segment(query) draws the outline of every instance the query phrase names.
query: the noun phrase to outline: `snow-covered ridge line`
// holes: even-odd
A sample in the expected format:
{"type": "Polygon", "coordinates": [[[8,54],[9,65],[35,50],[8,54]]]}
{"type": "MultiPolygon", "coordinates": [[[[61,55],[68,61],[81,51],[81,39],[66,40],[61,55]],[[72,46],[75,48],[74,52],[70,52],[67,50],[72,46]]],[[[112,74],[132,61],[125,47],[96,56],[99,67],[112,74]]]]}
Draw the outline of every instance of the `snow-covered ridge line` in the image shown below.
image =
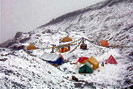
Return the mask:
{"type": "Polygon", "coordinates": [[[39,28],[46,27],[44,26],[55,24],[62,21],[66,19],[70,19],[68,18],[73,17],[74,19],[74,17],[89,11],[96,10],[100,9],[107,6],[111,6],[118,3],[127,2],[132,2],[133,0],[107,0],[100,2],[94,5],[90,6],[86,8],[85,8],[72,12],[66,14],[54,19],[47,23],[43,25],[38,27],[39,28]]]}

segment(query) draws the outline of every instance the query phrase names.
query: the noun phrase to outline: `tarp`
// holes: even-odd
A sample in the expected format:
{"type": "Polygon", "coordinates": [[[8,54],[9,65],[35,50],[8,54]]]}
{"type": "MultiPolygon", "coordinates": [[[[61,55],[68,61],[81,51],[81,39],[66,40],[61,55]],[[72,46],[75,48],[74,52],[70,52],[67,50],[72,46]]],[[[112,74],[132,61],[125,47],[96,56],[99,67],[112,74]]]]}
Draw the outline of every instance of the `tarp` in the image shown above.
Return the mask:
{"type": "Polygon", "coordinates": [[[99,62],[92,56],[91,58],[87,59],[88,62],[93,65],[93,69],[96,70],[98,67],[99,69],[99,62]]]}
{"type": "Polygon", "coordinates": [[[106,60],[105,64],[109,64],[107,63],[112,64],[118,64],[115,58],[111,55],[108,59],[109,60],[106,60]]]}
{"type": "Polygon", "coordinates": [[[80,73],[91,73],[89,74],[93,73],[93,70],[89,65],[85,64],[84,65],[80,67],[79,72],[80,73]]]}

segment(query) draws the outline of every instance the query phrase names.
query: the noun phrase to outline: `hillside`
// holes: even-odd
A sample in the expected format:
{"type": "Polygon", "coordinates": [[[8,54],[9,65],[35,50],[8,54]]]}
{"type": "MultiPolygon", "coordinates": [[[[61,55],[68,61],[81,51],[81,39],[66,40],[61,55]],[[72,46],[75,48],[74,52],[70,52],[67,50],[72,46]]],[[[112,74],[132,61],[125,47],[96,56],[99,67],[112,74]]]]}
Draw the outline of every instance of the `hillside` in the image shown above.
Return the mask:
{"type": "MultiPolygon", "coordinates": [[[[46,24],[39,27],[31,32],[25,33],[18,32],[15,37],[11,40],[1,44],[0,55],[1,55],[0,60],[7,60],[5,61],[0,61],[0,87],[2,88],[25,89],[60,89],[58,88],[65,89],[87,88],[94,89],[94,88],[99,89],[103,88],[106,89],[114,89],[114,88],[118,89],[125,88],[133,86],[133,61],[132,63],[133,57],[133,25],[133,0],[107,0],[77,11],[66,14],[53,20],[46,24]],[[49,52],[50,56],[51,56],[58,53],[57,49],[54,54],[52,54],[50,54],[51,51],[50,47],[54,44],[55,45],[60,45],[59,39],[69,35],[76,42],[76,44],[80,41],[76,41],[83,37],[89,40],[84,42],[88,45],[88,50],[81,50],[78,46],[78,48],[71,52],[67,52],[62,54],[69,62],[65,63],[59,67],[55,67],[45,62],[40,56],[48,54],[49,52]],[[89,57],[93,56],[101,63],[108,59],[109,55],[113,55],[117,60],[118,64],[114,65],[108,64],[103,67],[102,66],[92,74],[79,74],[78,71],[79,67],[70,63],[76,62],[80,56],[85,56],[89,57]],[[38,47],[39,49],[31,51],[21,50],[16,50],[10,49],[13,45],[17,44],[21,45],[22,44],[27,45],[25,44],[32,43],[38,47]],[[100,40],[108,40],[110,46],[107,48],[99,45],[100,40]],[[78,82],[72,81],[70,78],[75,76],[82,81],[78,82]]],[[[77,45],[72,45],[71,50],[76,46],[77,45]]]]}

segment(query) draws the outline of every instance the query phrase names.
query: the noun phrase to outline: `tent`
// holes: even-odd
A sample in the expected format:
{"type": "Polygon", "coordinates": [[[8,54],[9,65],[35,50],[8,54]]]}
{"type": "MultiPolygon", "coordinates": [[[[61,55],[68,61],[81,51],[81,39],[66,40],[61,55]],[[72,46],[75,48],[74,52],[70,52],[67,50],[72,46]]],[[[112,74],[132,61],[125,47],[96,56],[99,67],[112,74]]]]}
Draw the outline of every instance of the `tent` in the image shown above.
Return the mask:
{"type": "Polygon", "coordinates": [[[41,57],[42,59],[50,61],[48,60],[52,61],[54,61],[60,56],[58,54],[54,53],[50,54],[52,53],[48,53],[44,52],[44,53],[41,57]]]}
{"type": "Polygon", "coordinates": [[[109,44],[108,40],[101,40],[100,42],[100,46],[107,47],[109,46],[109,44]]]}
{"type": "Polygon", "coordinates": [[[61,38],[61,42],[67,42],[72,41],[72,37],[71,39],[68,35],[66,38],[65,36],[62,40],[61,38]]]}
{"type": "Polygon", "coordinates": [[[80,67],[78,72],[81,73],[91,73],[89,74],[93,73],[93,69],[87,64],[85,63],[84,65],[80,67]]]}
{"type": "Polygon", "coordinates": [[[112,64],[118,64],[115,58],[111,55],[108,59],[109,60],[106,60],[105,64],[109,64],[107,63],[112,64]]]}
{"type": "Polygon", "coordinates": [[[26,49],[29,50],[33,50],[38,48],[32,44],[29,44],[26,49]]]}
{"type": "Polygon", "coordinates": [[[87,44],[83,43],[80,45],[80,49],[86,50],[87,48],[87,44]]]}
{"type": "Polygon", "coordinates": [[[80,57],[77,62],[82,63],[80,64],[84,64],[85,63],[87,59],[90,59],[87,57],[80,57]]]}
{"type": "Polygon", "coordinates": [[[60,58],[56,58],[58,59],[54,61],[46,61],[49,63],[54,65],[57,64],[55,65],[60,65],[64,63],[64,59],[62,57],[58,57],[60,58]]]}
{"type": "Polygon", "coordinates": [[[93,65],[93,69],[96,70],[98,67],[99,69],[99,62],[92,56],[91,58],[87,59],[88,62],[93,65]]]}
{"type": "Polygon", "coordinates": [[[42,59],[49,63],[53,65],[60,65],[64,63],[64,59],[62,55],[60,54],[58,55],[54,53],[50,54],[52,53],[44,53],[41,57],[42,59]]]}
{"type": "Polygon", "coordinates": [[[62,53],[66,52],[70,50],[70,46],[66,47],[63,47],[59,49],[59,52],[62,53]]]}

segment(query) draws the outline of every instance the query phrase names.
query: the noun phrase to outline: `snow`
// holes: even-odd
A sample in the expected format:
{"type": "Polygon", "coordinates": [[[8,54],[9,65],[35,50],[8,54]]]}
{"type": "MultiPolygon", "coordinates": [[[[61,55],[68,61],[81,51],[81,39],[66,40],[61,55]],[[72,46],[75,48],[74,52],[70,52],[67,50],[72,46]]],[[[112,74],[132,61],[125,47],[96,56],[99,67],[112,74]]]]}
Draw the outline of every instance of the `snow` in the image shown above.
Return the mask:
{"type": "MultiPolygon", "coordinates": [[[[8,86],[11,89],[12,89],[14,85],[19,88],[42,89],[76,89],[75,84],[76,82],[71,79],[72,76],[76,76],[79,80],[83,80],[85,82],[77,82],[82,84],[83,88],[88,88],[84,85],[87,81],[89,83],[93,83],[96,89],[115,89],[113,88],[120,89],[124,87],[127,76],[132,82],[132,71],[127,70],[128,67],[132,67],[133,64],[129,58],[127,57],[129,53],[133,51],[132,48],[116,48],[111,45],[116,45],[125,46],[125,44],[129,46],[133,44],[132,39],[133,35],[132,32],[132,28],[128,29],[130,23],[132,26],[133,22],[130,20],[132,17],[132,15],[128,15],[129,13],[132,14],[133,9],[133,3],[126,3],[122,2],[124,3],[119,3],[112,6],[107,6],[103,8],[86,12],[80,17],[83,18],[79,20],[80,16],[81,15],[77,16],[73,19],[65,19],[61,22],[51,25],[46,26],[35,30],[31,32],[31,39],[22,44],[27,44],[32,43],[36,45],[39,49],[31,51],[21,50],[13,50],[0,48],[0,59],[6,58],[9,60],[4,61],[0,61],[0,87],[4,88],[8,86]],[[71,51],[75,48],[80,41],[78,39],[84,37],[90,41],[85,40],[85,44],[87,44],[87,50],[81,50],[79,46],[77,49],[70,53],[70,51],[61,54],[69,61],[60,66],[56,67],[49,64],[42,60],[42,58],[50,60],[55,60],[59,53],[58,49],[54,49],[55,53],[51,53],[51,48],[53,44],[60,46],[59,39],[68,35],[74,40],[76,44],[71,46],[71,51]],[[98,60],[100,64],[99,69],[95,70],[93,74],[79,74],[78,71],[79,67],[83,65],[79,64],[74,64],[80,56],[84,56],[89,58],[92,56],[98,60]],[[114,56],[118,64],[104,64],[104,67],[100,65],[111,56],[110,55],[114,56]],[[103,39],[109,40],[110,47],[105,47],[99,46],[99,41],[103,39]],[[45,32],[48,28],[51,32],[49,33],[45,32]],[[12,83],[16,82],[17,84],[12,83]],[[125,30],[123,29],[127,29],[127,31],[125,30]],[[17,85],[20,84],[21,86],[17,85]]],[[[25,33],[19,38],[29,37],[29,33],[25,33]]],[[[80,88],[82,87],[77,87],[80,88]]]]}
{"type": "MultiPolygon", "coordinates": [[[[28,58],[28,60],[26,60],[23,58],[18,58],[23,55],[24,57],[23,53],[21,53],[22,55],[20,55],[17,57],[11,55],[9,60],[4,63],[4,62],[0,64],[4,67],[4,70],[3,71],[7,69],[8,70],[13,70],[13,73],[15,73],[15,74],[9,73],[10,76],[5,75],[4,77],[4,75],[2,76],[1,74],[1,79],[5,78],[6,77],[10,80],[13,81],[15,81],[21,84],[26,85],[29,83],[31,85],[35,87],[33,88],[38,88],[43,89],[44,87],[44,86],[48,87],[45,85],[44,84],[43,85],[44,79],[47,84],[50,82],[54,84],[56,84],[62,81],[63,80],[65,80],[62,77],[64,74],[57,69],[43,61],[37,58],[33,60],[33,59],[29,57],[31,56],[27,56],[28,58]],[[48,70],[51,74],[50,76],[54,76],[50,78],[48,73],[48,70]],[[33,81],[29,81],[30,78],[33,81]],[[18,76],[16,75],[19,74],[18,76]]],[[[64,81],[67,83],[70,83],[66,81],[64,81]]],[[[57,87],[59,87],[58,85],[57,87]]]]}
{"type": "Polygon", "coordinates": [[[76,10],[80,9],[98,2],[103,1],[101,0],[81,0],[67,0],[67,3],[66,0],[40,0],[38,3],[38,0],[24,0],[20,1],[16,0],[8,1],[10,0],[2,0],[1,3],[1,5],[2,11],[0,11],[2,14],[2,18],[0,15],[0,17],[2,21],[2,34],[0,35],[2,38],[0,42],[0,43],[6,41],[8,39],[9,39],[14,36],[16,32],[20,31],[24,32],[31,31],[37,27],[45,23],[46,23],[54,18],[55,18],[66,13],[76,10]],[[8,36],[6,35],[7,33],[8,35],[8,36]],[[9,30],[10,28],[10,32],[9,30]]]}
{"type": "Polygon", "coordinates": [[[112,54],[112,56],[118,58],[116,57],[120,57],[123,56],[119,54],[117,49],[110,49],[108,52],[103,54],[103,55],[96,57],[96,59],[97,59],[102,62],[102,61],[107,60],[112,54]]]}
{"type": "MultiPolygon", "coordinates": [[[[8,61],[1,63],[1,65],[9,69],[21,74],[21,75],[25,75],[25,77],[19,77],[19,78],[15,75],[9,75],[13,77],[9,77],[6,75],[4,76],[2,73],[1,78],[2,79],[7,76],[9,80],[14,81],[16,81],[21,84],[26,85],[29,83],[29,79],[28,81],[29,78],[33,80],[34,81],[30,82],[31,85],[34,86],[33,89],[36,88],[44,88],[42,81],[45,80],[46,84],[52,83],[50,82],[51,80],[53,84],[57,84],[63,80],[65,79],[63,78],[66,77],[70,77],[73,75],[77,77],[82,80],[84,80],[90,82],[94,82],[98,84],[103,84],[107,86],[113,86],[117,87],[118,83],[117,81],[122,81],[122,77],[124,76],[120,76],[123,71],[125,66],[124,65],[122,61],[124,60],[120,59],[118,59],[122,57],[123,56],[119,54],[117,49],[111,49],[94,45],[91,43],[87,42],[90,47],[89,49],[84,51],[78,48],[72,53],[63,53],[64,58],[69,59],[69,61],[74,62],[78,60],[77,58],[84,55],[84,56],[91,57],[92,55],[100,62],[104,61],[111,55],[112,55],[116,58],[117,58],[118,63],[119,64],[115,65],[108,64],[103,67],[101,65],[99,69],[94,71],[94,73],[90,75],[86,74],[87,75],[82,75],[78,73],[78,70],[81,65],[78,65],[72,64],[69,62],[62,65],[57,68],[50,65],[38,58],[42,57],[37,53],[41,51],[39,50],[34,50],[33,53],[37,57],[31,56],[24,51],[22,50],[14,52],[14,53],[16,56],[11,55],[7,56],[9,57],[8,61]],[[102,50],[106,51],[104,53],[100,53],[101,49],[102,50]],[[36,75],[32,76],[30,75],[30,73],[34,73],[36,75]],[[50,70],[51,74],[46,73],[50,70]],[[37,76],[41,76],[42,77],[37,77],[37,76]],[[40,86],[40,83],[41,84],[43,85],[40,86]],[[72,57],[75,56],[77,57],[72,57]],[[21,81],[23,80],[24,82],[21,81]],[[92,48],[91,46],[92,44],[92,48]],[[103,55],[100,55],[101,54],[103,55]],[[121,66],[122,65],[124,66],[121,66]],[[39,83],[39,86],[38,84],[39,83]]],[[[49,59],[51,60],[56,58],[55,56],[59,57],[58,56],[58,51],[57,54],[46,53],[42,54],[44,59],[49,59]]],[[[64,82],[60,84],[62,87],[66,85],[69,86],[72,84],[67,82],[65,84],[64,82]]],[[[51,87],[55,87],[55,85],[50,85],[51,87]]],[[[43,50],[44,52],[46,51],[44,50],[43,50]]],[[[69,81],[67,80],[65,80],[65,81],[69,81]]],[[[50,50],[52,49],[47,49],[50,50]]],[[[58,85],[57,87],[59,87],[58,85]]],[[[31,52],[32,54],[32,51],[31,52]]]]}

